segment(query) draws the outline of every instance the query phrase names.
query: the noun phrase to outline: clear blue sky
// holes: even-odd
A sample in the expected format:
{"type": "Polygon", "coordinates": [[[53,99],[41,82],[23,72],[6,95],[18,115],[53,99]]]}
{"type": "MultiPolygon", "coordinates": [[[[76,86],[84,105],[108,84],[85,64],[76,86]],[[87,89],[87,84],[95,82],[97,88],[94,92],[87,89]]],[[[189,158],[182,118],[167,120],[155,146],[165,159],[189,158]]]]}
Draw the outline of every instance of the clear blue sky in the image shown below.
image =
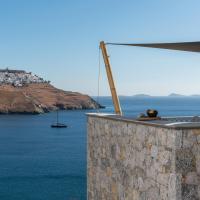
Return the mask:
{"type": "MultiPolygon", "coordinates": [[[[67,90],[77,91],[93,95],[97,95],[98,55],[98,46],[100,41],[103,40],[110,42],[161,42],[192,41],[200,40],[200,0],[165,0],[167,1],[158,0],[84,0],[0,0],[0,67],[8,67],[28,70],[37,74],[52,82],[57,87],[67,90]]],[[[117,88],[119,94],[128,95],[139,93],[146,93],[154,95],[165,95],[171,92],[186,94],[200,93],[200,54],[163,50],[132,47],[108,47],[112,66],[117,88]]],[[[102,74],[100,95],[110,95],[109,91],[104,67],[102,62],[102,74]]]]}

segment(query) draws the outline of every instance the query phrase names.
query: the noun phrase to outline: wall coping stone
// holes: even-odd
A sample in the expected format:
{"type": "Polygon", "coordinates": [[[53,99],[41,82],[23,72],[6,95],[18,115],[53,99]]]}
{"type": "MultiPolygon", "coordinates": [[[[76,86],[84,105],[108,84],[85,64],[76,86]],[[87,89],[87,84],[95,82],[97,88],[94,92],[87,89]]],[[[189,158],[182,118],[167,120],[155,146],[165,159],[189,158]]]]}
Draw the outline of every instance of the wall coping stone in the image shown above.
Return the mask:
{"type": "MultiPolygon", "coordinates": [[[[140,121],[135,117],[131,118],[131,117],[124,116],[120,116],[115,114],[105,113],[87,113],[85,114],[89,117],[102,118],[116,121],[120,121],[137,124],[150,126],[163,128],[179,130],[192,129],[200,129],[200,122],[184,123],[173,123],[175,124],[168,126],[169,122],[164,119],[169,119],[172,117],[164,117],[163,120],[158,120],[144,121],[140,121]]],[[[180,118],[186,116],[177,116],[180,118]]]]}

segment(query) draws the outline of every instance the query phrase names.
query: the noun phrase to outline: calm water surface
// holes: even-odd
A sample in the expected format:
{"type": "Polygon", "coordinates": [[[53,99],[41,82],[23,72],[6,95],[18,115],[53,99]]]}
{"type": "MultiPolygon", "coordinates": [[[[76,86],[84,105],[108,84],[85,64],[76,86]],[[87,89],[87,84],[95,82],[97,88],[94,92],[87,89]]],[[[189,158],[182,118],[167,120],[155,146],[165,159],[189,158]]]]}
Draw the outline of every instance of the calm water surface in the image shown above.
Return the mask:
{"type": "MultiPolygon", "coordinates": [[[[56,119],[56,113],[51,113],[39,115],[0,115],[0,200],[75,200],[86,200],[86,120],[85,113],[90,111],[61,111],[60,116],[63,122],[67,123],[70,127],[66,129],[54,129],[50,128],[50,124],[56,119]]],[[[122,108],[125,114],[131,116],[135,116],[149,108],[154,108],[159,110],[160,115],[165,116],[174,115],[200,115],[200,98],[166,98],[162,97],[152,98],[129,98],[121,97],[122,108]]],[[[100,102],[108,107],[100,112],[113,112],[111,99],[107,97],[100,98],[100,102]]]]}

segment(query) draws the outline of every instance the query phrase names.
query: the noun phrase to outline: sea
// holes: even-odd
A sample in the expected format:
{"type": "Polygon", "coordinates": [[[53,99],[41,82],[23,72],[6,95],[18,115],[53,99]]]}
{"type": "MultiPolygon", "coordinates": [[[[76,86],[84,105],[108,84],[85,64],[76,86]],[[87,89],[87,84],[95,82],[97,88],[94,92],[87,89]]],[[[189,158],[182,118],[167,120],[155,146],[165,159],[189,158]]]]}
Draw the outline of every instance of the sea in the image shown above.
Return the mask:
{"type": "MultiPolygon", "coordinates": [[[[86,146],[87,142],[86,127],[86,113],[95,112],[100,112],[113,113],[113,107],[111,97],[100,97],[99,102],[107,107],[105,109],[97,110],[65,111],[60,111],[59,114],[60,121],[66,123],[69,127],[65,129],[54,129],[50,127],[51,123],[55,122],[56,116],[55,112],[37,115],[0,115],[0,200],[86,200],[86,146]]],[[[158,110],[160,116],[181,116],[185,115],[189,116],[200,115],[200,97],[120,97],[121,104],[124,115],[134,117],[144,112],[149,108],[158,110]]]]}

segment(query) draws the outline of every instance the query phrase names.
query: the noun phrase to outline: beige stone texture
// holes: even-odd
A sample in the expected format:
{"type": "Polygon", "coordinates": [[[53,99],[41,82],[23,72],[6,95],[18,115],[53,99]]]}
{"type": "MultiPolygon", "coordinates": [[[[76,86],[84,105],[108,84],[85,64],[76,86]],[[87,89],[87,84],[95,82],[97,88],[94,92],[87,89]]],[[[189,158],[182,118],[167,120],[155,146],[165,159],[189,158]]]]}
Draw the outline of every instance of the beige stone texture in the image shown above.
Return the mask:
{"type": "Polygon", "coordinates": [[[166,200],[200,200],[200,130],[198,129],[176,129],[140,124],[129,121],[122,121],[109,118],[89,115],[88,118],[87,130],[88,128],[87,157],[87,186],[88,200],[166,200]]]}

